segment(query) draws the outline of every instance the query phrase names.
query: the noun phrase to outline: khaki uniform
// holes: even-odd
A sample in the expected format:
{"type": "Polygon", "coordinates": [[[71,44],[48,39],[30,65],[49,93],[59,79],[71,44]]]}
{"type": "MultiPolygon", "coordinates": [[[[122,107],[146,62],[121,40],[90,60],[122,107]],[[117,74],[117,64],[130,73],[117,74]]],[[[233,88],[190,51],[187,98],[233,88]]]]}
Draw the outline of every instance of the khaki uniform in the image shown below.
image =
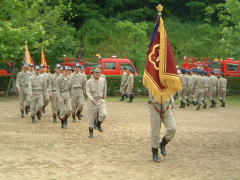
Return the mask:
{"type": "Polygon", "coordinates": [[[210,87],[210,80],[208,76],[204,76],[204,90],[203,99],[206,104],[207,102],[209,97],[210,87]]]}
{"type": "Polygon", "coordinates": [[[130,74],[127,79],[127,83],[126,94],[129,96],[133,94],[134,81],[134,77],[133,74],[130,74]]]}
{"type": "Polygon", "coordinates": [[[161,105],[153,98],[151,94],[149,95],[151,104],[150,105],[150,111],[151,131],[151,142],[152,148],[159,148],[160,136],[160,131],[162,122],[164,124],[167,131],[166,132],[164,136],[168,142],[174,138],[176,131],[176,125],[173,113],[173,105],[174,107],[173,101],[174,101],[172,97],[171,100],[168,101],[163,103],[162,110],[163,108],[163,112],[164,113],[160,114],[161,110],[161,105]]]}
{"type": "Polygon", "coordinates": [[[84,96],[86,93],[86,75],[80,74],[82,73],[76,74],[77,73],[72,73],[71,78],[72,78],[73,86],[73,92],[72,105],[73,111],[74,113],[77,109],[81,111],[84,104],[84,96]]]}
{"type": "Polygon", "coordinates": [[[87,80],[86,87],[86,93],[88,97],[88,108],[89,122],[89,126],[90,128],[94,128],[94,123],[97,118],[100,122],[103,122],[105,119],[107,115],[106,108],[105,100],[104,100],[106,97],[106,79],[105,79],[102,77],[100,77],[100,78],[98,81],[93,78],[89,78],[91,79],[87,80]],[[97,104],[96,105],[91,101],[94,99],[95,99],[97,104]]]}
{"type": "Polygon", "coordinates": [[[179,90],[178,96],[179,94],[179,99],[184,103],[186,103],[187,92],[188,90],[189,76],[188,76],[185,74],[181,74],[179,75],[181,82],[182,86],[182,90],[180,92],[179,90]]]}
{"type": "Polygon", "coordinates": [[[47,88],[44,85],[44,80],[42,76],[40,75],[38,75],[38,76],[34,74],[30,79],[29,84],[29,94],[31,97],[30,105],[31,109],[31,113],[33,117],[36,113],[36,111],[41,111],[43,104],[43,91],[47,88]]]}
{"type": "Polygon", "coordinates": [[[51,104],[52,112],[53,114],[58,112],[58,105],[59,101],[58,103],[57,88],[57,80],[61,75],[60,73],[59,75],[55,73],[56,74],[52,74],[49,78],[49,96],[50,94],[52,98],[51,100],[51,104]]]}
{"type": "Polygon", "coordinates": [[[58,106],[60,111],[60,118],[64,118],[66,114],[68,116],[70,115],[72,111],[71,98],[73,95],[73,90],[72,81],[71,77],[68,76],[66,77],[63,75],[57,79],[57,92],[58,100],[59,100],[61,97],[62,101],[58,101],[58,106]]]}
{"type": "Polygon", "coordinates": [[[218,78],[216,76],[212,75],[210,77],[210,93],[209,91],[210,96],[210,100],[214,100],[213,101],[215,100],[217,96],[218,82],[218,78]]]}
{"type": "Polygon", "coordinates": [[[30,75],[27,71],[26,73],[22,71],[17,74],[16,85],[17,88],[19,93],[19,98],[20,110],[23,111],[25,107],[23,106],[30,106],[30,99],[28,95],[28,87],[30,79],[30,75]]]}
{"type": "Polygon", "coordinates": [[[43,98],[44,106],[47,106],[49,101],[49,74],[45,72],[40,75],[43,77],[44,82],[44,86],[48,88],[44,89],[43,94],[43,98]]]}
{"type": "Polygon", "coordinates": [[[203,100],[203,96],[204,84],[204,77],[203,77],[199,75],[194,79],[192,86],[193,94],[194,101],[195,101],[199,102],[197,103],[201,105],[203,100]]]}
{"type": "Polygon", "coordinates": [[[120,90],[118,91],[122,94],[120,95],[125,95],[126,94],[126,90],[127,84],[128,76],[126,72],[123,72],[121,78],[120,90]]]}
{"type": "Polygon", "coordinates": [[[219,99],[223,101],[224,102],[225,102],[226,96],[227,81],[227,79],[223,77],[222,76],[219,80],[219,85],[218,83],[219,91],[219,99]]]}

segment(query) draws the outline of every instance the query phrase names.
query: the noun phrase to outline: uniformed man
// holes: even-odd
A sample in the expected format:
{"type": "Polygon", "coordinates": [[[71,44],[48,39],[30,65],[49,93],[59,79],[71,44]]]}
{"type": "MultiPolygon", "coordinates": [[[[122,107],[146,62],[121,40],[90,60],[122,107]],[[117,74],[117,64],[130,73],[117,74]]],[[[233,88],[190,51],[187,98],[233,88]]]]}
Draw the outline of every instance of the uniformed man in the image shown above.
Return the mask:
{"type": "Polygon", "coordinates": [[[28,88],[30,77],[29,73],[27,72],[28,70],[28,65],[26,64],[24,64],[22,68],[22,71],[17,74],[16,85],[16,91],[18,92],[19,96],[19,101],[20,107],[21,117],[24,118],[24,108],[27,114],[30,107],[30,102],[28,94],[28,88]]]}
{"type": "Polygon", "coordinates": [[[219,74],[220,77],[218,86],[219,88],[219,94],[218,92],[219,96],[219,99],[221,103],[221,107],[225,107],[226,92],[227,84],[227,80],[228,79],[224,78],[224,74],[222,72],[220,73],[219,74]]]}
{"type": "Polygon", "coordinates": [[[204,79],[201,75],[202,71],[200,70],[195,70],[195,71],[197,75],[194,79],[192,83],[193,97],[194,101],[197,106],[196,110],[199,110],[202,104],[203,100],[204,83],[204,79]]]}
{"type": "Polygon", "coordinates": [[[86,93],[88,97],[88,105],[89,125],[89,138],[93,138],[93,129],[95,125],[101,133],[102,131],[103,133],[102,123],[105,119],[107,115],[106,108],[105,100],[106,96],[106,78],[105,80],[102,76],[101,78],[101,69],[98,67],[97,67],[93,69],[93,77],[88,80],[87,79],[86,88],[86,93]]]}
{"type": "Polygon", "coordinates": [[[49,79],[49,92],[51,103],[52,113],[53,119],[53,123],[56,123],[57,121],[57,113],[59,113],[58,105],[59,101],[58,103],[57,88],[57,80],[61,75],[61,66],[60,64],[56,64],[55,67],[55,73],[50,76],[49,79]]]}
{"type": "Polygon", "coordinates": [[[68,66],[64,66],[63,69],[63,75],[58,78],[57,81],[57,92],[58,100],[59,104],[58,105],[60,112],[59,118],[61,121],[61,127],[64,128],[67,126],[68,122],[67,120],[70,115],[72,111],[71,99],[73,96],[73,88],[72,81],[71,77],[68,76],[69,72],[67,71],[69,70],[68,66]]]}
{"type": "Polygon", "coordinates": [[[209,98],[209,94],[210,84],[209,73],[206,71],[204,71],[204,89],[203,100],[204,106],[203,107],[204,109],[207,108],[207,103],[209,98]]]}
{"type": "Polygon", "coordinates": [[[80,73],[81,69],[81,65],[78,63],[76,63],[74,69],[74,73],[71,74],[71,76],[73,84],[73,91],[72,106],[73,110],[72,112],[73,122],[76,122],[75,115],[76,114],[78,118],[78,120],[81,120],[81,113],[83,109],[84,101],[84,96],[86,96],[86,75],[85,75],[82,73],[80,73]]]}
{"type": "Polygon", "coordinates": [[[122,73],[120,86],[120,90],[119,91],[121,95],[121,97],[120,101],[124,101],[124,97],[126,96],[126,91],[127,83],[128,75],[126,67],[123,67],[122,69],[122,73]]]}
{"type": "Polygon", "coordinates": [[[129,101],[127,102],[132,102],[134,97],[133,94],[134,81],[133,70],[129,70],[128,72],[127,85],[126,89],[126,93],[129,98],[129,101]]]}
{"type": "Polygon", "coordinates": [[[45,107],[48,105],[49,101],[49,74],[45,72],[44,71],[44,67],[46,67],[42,64],[40,65],[41,71],[40,69],[41,76],[43,76],[44,81],[45,85],[44,86],[48,88],[44,89],[43,96],[43,100],[44,104],[42,110],[43,113],[45,113],[45,107]]]}
{"type": "Polygon", "coordinates": [[[216,101],[217,94],[218,84],[218,78],[215,76],[213,71],[211,71],[210,74],[210,87],[209,91],[211,103],[211,106],[209,107],[216,107],[217,102],[216,101]]]}
{"type": "Polygon", "coordinates": [[[31,108],[31,113],[32,123],[34,123],[36,122],[35,115],[37,115],[38,120],[41,120],[41,115],[43,103],[43,92],[46,87],[44,87],[44,81],[43,76],[40,75],[40,68],[39,66],[35,66],[35,74],[31,76],[29,83],[29,94],[31,101],[30,100],[31,108]]]}
{"type": "Polygon", "coordinates": [[[181,70],[181,72],[179,76],[181,81],[182,87],[182,88],[179,92],[178,94],[181,106],[180,104],[180,108],[185,108],[186,102],[187,104],[186,100],[188,88],[188,84],[189,80],[188,76],[186,74],[185,75],[186,71],[183,67],[181,70]]]}
{"type": "Polygon", "coordinates": [[[34,65],[33,64],[29,64],[28,71],[28,72],[30,75],[31,77],[34,73],[34,65]]]}
{"type": "Polygon", "coordinates": [[[159,162],[160,160],[159,156],[158,155],[158,149],[160,146],[161,153],[163,156],[167,156],[166,145],[174,138],[176,131],[176,125],[175,120],[173,114],[174,100],[173,96],[169,101],[167,101],[162,104],[161,104],[155,100],[153,96],[149,93],[149,98],[150,98],[149,102],[150,106],[150,111],[151,131],[151,139],[152,155],[153,161],[159,162]],[[167,130],[161,142],[160,141],[160,131],[162,122],[164,124],[167,130]]]}

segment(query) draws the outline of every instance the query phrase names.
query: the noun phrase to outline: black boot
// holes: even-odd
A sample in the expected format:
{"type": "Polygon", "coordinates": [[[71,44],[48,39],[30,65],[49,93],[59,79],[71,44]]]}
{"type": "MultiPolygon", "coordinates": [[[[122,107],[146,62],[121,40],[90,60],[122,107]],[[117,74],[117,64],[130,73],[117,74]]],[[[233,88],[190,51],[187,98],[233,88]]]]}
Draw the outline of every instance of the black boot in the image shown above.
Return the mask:
{"type": "Polygon", "coordinates": [[[77,110],[76,115],[79,121],[80,119],[81,121],[81,114],[79,110],[77,110]]]}
{"type": "Polygon", "coordinates": [[[41,120],[41,111],[37,111],[36,115],[37,115],[38,120],[41,120]]]}
{"type": "Polygon", "coordinates": [[[129,97],[129,101],[127,102],[132,102],[134,97],[135,96],[131,95],[129,97]]]}
{"type": "Polygon", "coordinates": [[[179,108],[183,108],[183,102],[184,101],[180,100],[180,104],[179,108]]]}
{"type": "Polygon", "coordinates": [[[152,157],[153,161],[158,162],[160,162],[160,159],[158,155],[158,148],[152,148],[152,157]]]}
{"type": "Polygon", "coordinates": [[[201,106],[200,102],[199,104],[198,102],[196,110],[199,111],[199,110],[201,106]]]}
{"type": "Polygon", "coordinates": [[[21,118],[24,118],[24,110],[21,110],[21,118]]]}
{"type": "Polygon", "coordinates": [[[64,119],[60,119],[61,121],[61,128],[65,128],[65,123],[64,119]]]}
{"type": "Polygon", "coordinates": [[[214,107],[214,102],[215,101],[211,100],[211,106],[209,107],[214,107]]]}
{"type": "Polygon", "coordinates": [[[45,113],[45,109],[46,105],[43,105],[42,110],[43,113],[45,113]]]}
{"type": "Polygon", "coordinates": [[[27,106],[25,108],[25,114],[28,115],[28,113],[30,108],[31,107],[27,106]]]}
{"type": "Polygon", "coordinates": [[[93,138],[94,137],[93,134],[93,128],[89,127],[89,138],[93,138]]]}
{"type": "Polygon", "coordinates": [[[73,122],[77,122],[76,121],[75,115],[76,116],[74,112],[73,111],[72,116],[73,122]]]}
{"type": "Polygon", "coordinates": [[[68,117],[70,116],[66,115],[65,114],[64,121],[66,127],[68,124],[68,117]]]}
{"type": "Polygon", "coordinates": [[[102,132],[104,131],[102,127],[101,128],[101,124],[102,122],[98,120],[97,120],[96,124],[99,131],[102,132]]]}
{"type": "Polygon", "coordinates": [[[204,100],[203,102],[204,106],[203,105],[203,109],[206,109],[207,108],[207,104],[204,100]]]}
{"type": "Polygon", "coordinates": [[[53,113],[53,123],[57,123],[56,117],[57,117],[56,113],[53,113]]]}
{"type": "Polygon", "coordinates": [[[225,103],[224,100],[221,106],[221,107],[225,107],[225,103]]]}
{"type": "Polygon", "coordinates": [[[169,140],[168,142],[164,136],[162,140],[160,143],[160,147],[161,153],[163,156],[167,156],[167,152],[165,146],[168,144],[169,140]]]}
{"type": "Polygon", "coordinates": [[[32,123],[36,123],[35,116],[36,115],[31,115],[32,123]]]}
{"type": "Polygon", "coordinates": [[[124,95],[121,95],[121,97],[120,101],[124,101],[124,95]]]}
{"type": "Polygon", "coordinates": [[[212,101],[214,102],[213,107],[216,107],[217,102],[216,101],[212,101]]]}
{"type": "Polygon", "coordinates": [[[183,102],[182,108],[185,108],[186,105],[183,101],[182,104],[183,102]]]}

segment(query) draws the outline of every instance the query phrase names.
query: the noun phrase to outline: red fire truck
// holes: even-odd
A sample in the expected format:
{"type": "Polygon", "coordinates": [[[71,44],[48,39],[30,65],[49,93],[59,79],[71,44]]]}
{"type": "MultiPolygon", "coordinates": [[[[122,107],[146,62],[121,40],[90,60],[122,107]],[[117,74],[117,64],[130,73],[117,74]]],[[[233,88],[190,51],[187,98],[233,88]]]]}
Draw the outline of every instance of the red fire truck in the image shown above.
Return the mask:
{"type": "Polygon", "coordinates": [[[13,63],[11,63],[5,60],[0,60],[0,76],[8,76],[12,75],[13,67],[13,63]]]}
{"type": "Polygon", "coordinates": [[[103,58],[99,57],[98,59],[98,63],[92,63],[86,62],[83,60],[79,60],[72,62],[69,61],[69,58],[66,57],[62,58],[64,61],[65,62],[60,64],[63,66],[67,66],[65,65],[72,67],[76,64],[76,62],[80,63],[85,68],[85,72],[88,76],[90,73],[91,66],[92,67],[99,64],[102,68],[102,73],[106,75],[121,75],[122,73],[122,68],[125,67],[129,70],[132,70],[134,75],[137,75],[137,72],[135,67],[129,59],[125,58],[118,58],[115,56],[110,57],[112,58],[103,58]]]}
{"type": "Polygon", "coordinates": [[[224,60],[215,59],[209,58],[188,57],[184,57],[182,67],[189,70],[189,69],[196,68],[206,71],[210,72],[211,71],[217,72],[221,72],[226,76],[236,76],[240,77],[240,62],[239,60],[235,60],[232,58],[228,58],[224,60]]]}

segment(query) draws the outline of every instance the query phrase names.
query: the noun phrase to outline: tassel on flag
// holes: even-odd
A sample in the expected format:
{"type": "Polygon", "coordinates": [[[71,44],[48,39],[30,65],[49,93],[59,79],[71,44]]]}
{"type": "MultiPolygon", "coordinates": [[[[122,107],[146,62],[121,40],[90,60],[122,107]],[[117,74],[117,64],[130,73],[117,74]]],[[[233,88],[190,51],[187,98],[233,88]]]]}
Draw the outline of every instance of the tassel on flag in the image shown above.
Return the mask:
{"type": "Polygon", "coordinates": [[[163,20],[161,16],[161,12],[163,8],[161,5],[157,5],[157,9],[159,12],[157,17],[157,21],[155,25],[154,32],[153,32],[147,55],[146,65],[143,77],[143,84],[153,96],[155,100],[161,104],[170,99],[172,95],[176,95],[174,94],[181,89],[181,82],[176,69],[176,65],[173,53],[170,42],[168,39],[164,26],[163,20]]]}
{"type": "Polygon", "coordinates": [[[30,54],[28,47],[27,41],[25,41],[25,52],[23,62],[23,64],[28,64],[26,65],[33,64],[34,64],[34,62],[30,54]]]}

